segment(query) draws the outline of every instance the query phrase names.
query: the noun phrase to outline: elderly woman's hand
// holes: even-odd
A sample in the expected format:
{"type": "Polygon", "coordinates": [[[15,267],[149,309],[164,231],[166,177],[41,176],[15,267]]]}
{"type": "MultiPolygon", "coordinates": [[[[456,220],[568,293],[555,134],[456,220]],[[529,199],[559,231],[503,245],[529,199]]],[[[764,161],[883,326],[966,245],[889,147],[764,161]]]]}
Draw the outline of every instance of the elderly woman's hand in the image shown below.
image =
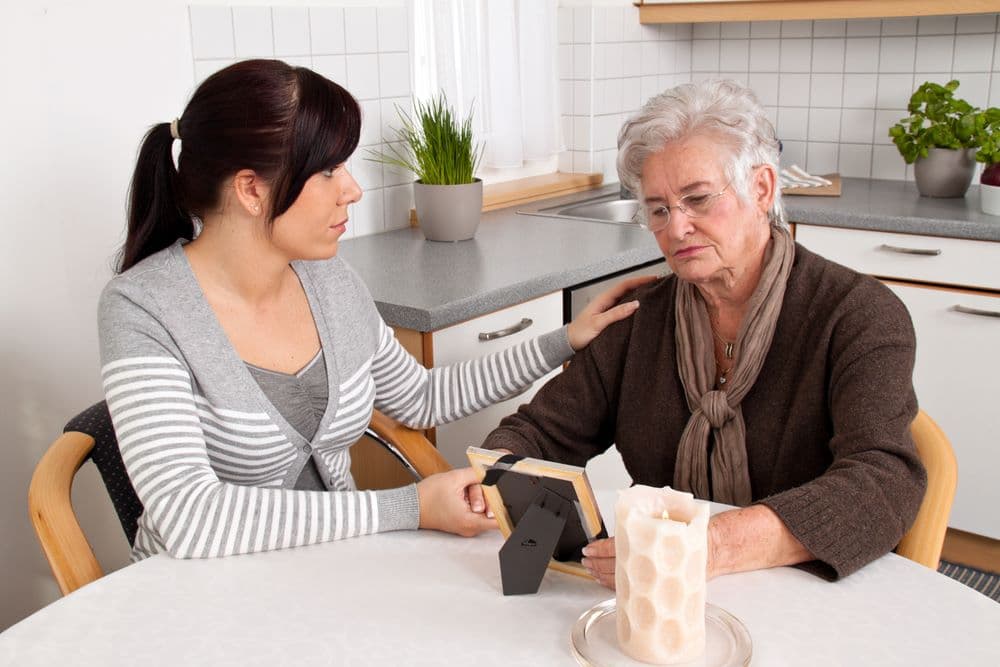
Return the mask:
{"type": "Polygon", "coordinates": [[[569,341],[574,351],[578,351],[586,346],[609,325],[630,316],[640,305],[636,300],[614,306],[623,295],[641,285],[658,279],[658,276],[642,276],[623,280],[595,297],[568,326],[569,341]]]}
{"type": "Polygon", "coordinates": [[[582,564],[599,583],[613,590],[615,589],[615,539],[612,537],[607,539],[597,540],[584,547],[582,564]]]}

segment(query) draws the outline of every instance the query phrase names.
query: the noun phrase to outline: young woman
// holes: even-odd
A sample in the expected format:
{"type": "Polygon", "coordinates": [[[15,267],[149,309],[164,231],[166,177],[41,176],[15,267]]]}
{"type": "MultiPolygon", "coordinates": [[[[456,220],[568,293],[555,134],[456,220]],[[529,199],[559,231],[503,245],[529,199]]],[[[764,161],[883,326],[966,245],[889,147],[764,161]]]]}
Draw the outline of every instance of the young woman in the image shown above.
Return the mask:
{"type": "Polygon", "coordinates": [[[486,358],[452,367],[426,370],[404,351],[378,313],[364,284],[337,255],[338,242],[348,223],[348,206],[363,194],[343,165],[357,145],[361,120],[359,106],[346,90],[309,70],[276,61],[254,60],[238,63],[211,76],[198,88],[180,119],[152,127],[141,146],[131,188],[128,227],[119,272],[102,293],[99,312],[104,387],[126,468],[144,507],[133,551],[134,560],[164,551],[176,557],[212,557],[290,547],[396,529],[431,528],[470,536],[492,527],[473,473],[468,469],[432,476],[409,487],[375,492],[354,489],[348,448],[364,432],[374,407],[411,427],[422,428],[457,419],[512,395],[567,359],[610,323],[631,315],[637,304],[612,305],[634,282],[608,293],[569,326],[486,358]],[[172,158],[175,140],[181,142],[177,169],[172,158]]]}

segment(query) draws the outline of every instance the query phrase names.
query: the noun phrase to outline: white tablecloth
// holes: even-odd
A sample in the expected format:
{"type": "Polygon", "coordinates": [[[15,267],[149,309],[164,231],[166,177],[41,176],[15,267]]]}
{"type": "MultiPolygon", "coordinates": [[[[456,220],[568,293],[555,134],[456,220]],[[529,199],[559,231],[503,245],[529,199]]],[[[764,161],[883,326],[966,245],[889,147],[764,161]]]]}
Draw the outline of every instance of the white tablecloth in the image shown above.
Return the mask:
{"type": "MultiPolygon", "coordinates": [[[[504,597],[501,593],[496,553],[502,541],[498,533],[467,539],[423,531],[385,534],[285,551],[221,559],[182,561],[159,555],[114,573],[43,609],[0,634],[0,665],[256,665],[260,664],[333,665],[574,665],[568,642],[571,626],[582,612],[613,594],[591,581],[549,571],[537,596],[504,597]]],[[[838,583],[828,583],[790,567],[717,578],[708,584],[708,601],[731,612],[745,623],[752,637],[754,666],[892,665],[1000,665],[1000,605],[947,577],[891,554],[838,583]]],[[[599,494],[605,518],[612,521],[613,494],[599,494]]]]}

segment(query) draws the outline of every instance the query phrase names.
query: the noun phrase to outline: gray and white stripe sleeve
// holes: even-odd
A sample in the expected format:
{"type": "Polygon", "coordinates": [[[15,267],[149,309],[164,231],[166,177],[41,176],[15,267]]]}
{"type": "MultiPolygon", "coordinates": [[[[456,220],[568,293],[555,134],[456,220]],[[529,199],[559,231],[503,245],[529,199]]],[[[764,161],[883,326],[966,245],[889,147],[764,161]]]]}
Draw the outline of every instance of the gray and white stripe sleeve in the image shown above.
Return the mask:
{"type": "MultiPolygon", "coordinates": [[[[377,492],[314,492],[240,485],[220,481],[209,460],[199,410],[187,370],[171,356],[137,356],[118,359],[105,364],[102,371],[106,396],[127,471],[147,514],[144,523],[153,527],[156,537],[175,558],[204,558],[285,548],[401,528],[416,528],[416,493],[413,487],[377,492]]],[[[235,422],[251,423],[267,415],[215,408],[235,422]]],[[[248,459],[232,465],[253,467],[256,462],[248,459]]]]}
{"type": "Polygon", "coordinates": [[[565,327],[481,358],[448,366],[425,369],[397,341],[392,330],[379,318],[379,341],[371,369],[376,388],[375,407],[389,416],[412,428],[425,428],[459,419],[515,395],[571,357],[573,353],[565,327]]]}

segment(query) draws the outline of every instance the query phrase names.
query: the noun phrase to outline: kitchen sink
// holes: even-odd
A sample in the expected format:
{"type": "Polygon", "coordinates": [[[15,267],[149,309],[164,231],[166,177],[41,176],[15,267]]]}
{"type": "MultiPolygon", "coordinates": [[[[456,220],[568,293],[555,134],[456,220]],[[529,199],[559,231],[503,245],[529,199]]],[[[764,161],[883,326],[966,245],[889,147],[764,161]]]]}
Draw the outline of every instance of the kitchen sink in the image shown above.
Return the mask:
{"type": "Polygon", "coordinates": [[[639,202],[633,199],[621,199],[618,195],[612,194],[589,200],[545,208],[534,211],[517,211],[521,213],[550,217],[591,221],[612,224],[636,226],[635,217],[638,210],[639,202]]]}

